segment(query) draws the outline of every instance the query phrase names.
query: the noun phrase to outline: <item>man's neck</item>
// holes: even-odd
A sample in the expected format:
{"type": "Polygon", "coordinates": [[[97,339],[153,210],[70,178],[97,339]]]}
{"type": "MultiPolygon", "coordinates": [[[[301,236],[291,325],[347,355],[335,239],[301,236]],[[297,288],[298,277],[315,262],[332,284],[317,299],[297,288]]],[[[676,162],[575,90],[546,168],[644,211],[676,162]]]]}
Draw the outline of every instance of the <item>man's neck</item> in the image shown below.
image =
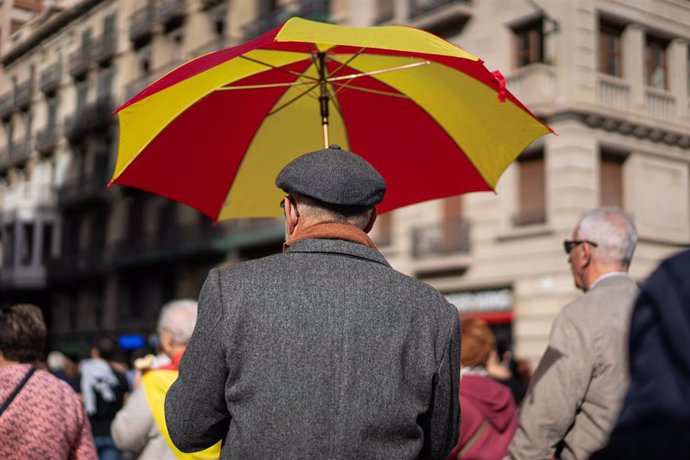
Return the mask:
{"type": "Polygon", "coordinates": [[[623,275],[627,275],[627,269],[619,266],[613,266],[600,269],[595,271],[589,279],[587,291],[591,289],[602,280],[610,277],[623,275]]]}

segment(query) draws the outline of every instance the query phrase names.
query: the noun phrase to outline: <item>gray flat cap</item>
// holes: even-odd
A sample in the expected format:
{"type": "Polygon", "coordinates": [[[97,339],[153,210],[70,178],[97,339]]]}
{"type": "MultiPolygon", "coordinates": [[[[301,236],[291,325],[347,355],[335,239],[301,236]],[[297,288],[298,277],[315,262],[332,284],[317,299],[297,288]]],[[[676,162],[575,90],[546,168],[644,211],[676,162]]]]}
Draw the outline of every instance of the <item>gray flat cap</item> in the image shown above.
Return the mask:
{"type": "Polygon", "coordinates": [[[325,203],[340,206],[370,208],[382,201],[385,193],[386,187],[385,181],[378,171],[359,155],[343,150],[338,145],[331,145],[329,148],[305,154],[295,159],[285,166],[276,178],[275,184],[287,193],[294,192],[310,197],[325,203]]]}

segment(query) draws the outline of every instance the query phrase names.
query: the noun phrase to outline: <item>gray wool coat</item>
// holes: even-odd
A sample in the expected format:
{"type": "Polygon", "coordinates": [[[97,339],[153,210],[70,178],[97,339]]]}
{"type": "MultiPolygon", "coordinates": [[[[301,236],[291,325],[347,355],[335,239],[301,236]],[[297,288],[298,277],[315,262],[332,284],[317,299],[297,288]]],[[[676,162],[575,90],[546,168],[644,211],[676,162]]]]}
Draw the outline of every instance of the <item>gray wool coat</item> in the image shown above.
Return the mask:
{"type": "Polygon", "coordinates": [[[377,250],[341,240],[311,239],[298,241],[284,253],[210,272],[200,295],[197,325],[180,365],[180,374],[167,395],[165,405],[167,427],[174,443],[183,451],[197,451],[224,439],[221,458],[394,458],[444,458],[458,439],[460,409],[458,402],[460,333],[456,309],[431,287],[393,270],[377,250]]]}

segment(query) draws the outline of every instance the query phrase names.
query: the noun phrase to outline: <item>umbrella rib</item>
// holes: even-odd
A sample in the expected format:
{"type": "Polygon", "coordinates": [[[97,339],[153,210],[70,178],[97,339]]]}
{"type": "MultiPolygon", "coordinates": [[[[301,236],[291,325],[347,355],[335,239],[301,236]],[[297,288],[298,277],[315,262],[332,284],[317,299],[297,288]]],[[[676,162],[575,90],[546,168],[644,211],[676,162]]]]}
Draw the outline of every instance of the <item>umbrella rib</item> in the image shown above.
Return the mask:
{"type": "Polygon", "coordinates": [[[356,74],[347,75],[335,77],[330,77],[326,80],[329,82],[344,80],[352,80],[352,79],[375,75],[394,71],[407,69],[431,64],[431,61],[426,60],[422,61],[395,67],[390,68],[358,73],[356,74]]]}
{"type": "Polygon", "coordinates": [[[364,52],[367,48],[363,47],[352,56],[346,61],[344,63],[340,63],[340,62],[331,57],[329,58],[333,61],[341,65],[331,74],[336,74],[364,52]]]}
{"type": "Polygon", "coordinates": [[[297,72],[285,69],[281,67],[270,64],[257,59],[248,57],[244,55],[240,55],[239,57],[254,63],[268,67],[272,69],[280,71],[299,78],[306,78],[315,82],[317,79],[313,77],[307,76],[302,73],[297,72]]]}
{"type": "Polygon", "coordinates": [[[216,91],[228,91],[244,89],[260,89],[284,87],[300,86],[307,85],[311,85],[316,84],[312,81],[307,82],[301,82],[279,83],[260,84],[254,85],[248,85],[226,86],[214,89],[216,91]]]}
{"type": "Polygon", "coordinates": [[[270,116],[282,110],[293,103],[300,99],[305,95],[309,95],[312,90],[319,86],[318,81],[305,91],[303,91],[298,95],[283,104],[272,110],[266,115],[270,116]]]}
{"type": "Polygon", "coordinates": [[[389,92],[385,91],[355,86],[353,86],[348,83],[343,84],[339,83],[335,83],[333,84],[338,85],[338,89],[336,90],[336,94],[345,89],[350,89],[368,93],[387,96],[396,97],[403,99],[411,99],[404,94],[400,93],[389,92]]]}

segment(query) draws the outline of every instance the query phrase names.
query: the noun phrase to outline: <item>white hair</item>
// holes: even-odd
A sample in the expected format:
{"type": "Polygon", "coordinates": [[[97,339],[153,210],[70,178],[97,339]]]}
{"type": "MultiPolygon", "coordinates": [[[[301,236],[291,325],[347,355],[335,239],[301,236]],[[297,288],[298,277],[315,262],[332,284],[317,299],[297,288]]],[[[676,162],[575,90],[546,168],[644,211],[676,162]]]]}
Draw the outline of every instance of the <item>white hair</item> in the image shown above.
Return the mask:
{"type": "Polygon", "coordinates": [[[594,253],[595,257],[599,262],[607,264],[618,264],[625,268],[630,266],[637,241],[637,234],[635,226],[630,217],[617,207],[601,207],[589,211],[582,216],[577,226],[576,239],[592,241],[598,245],[594,253]]]}
{"type": "Polygon", "coordinates": [[[53,351],[48,354],[46,362],[49,370],[54,371],[64,371],[66,367],[67,362],[66,357],[62,352],[58,351],[53,351]]]}
{"type": "Polygon", "coordinates": [[[197,302],[192,300],[174,300],[163,305],[159,317],[158,326],[158,330],[167,330],[171,335],[172,341],[177,345],[187,345],[191,338],[197,318],[197,302]]]}

